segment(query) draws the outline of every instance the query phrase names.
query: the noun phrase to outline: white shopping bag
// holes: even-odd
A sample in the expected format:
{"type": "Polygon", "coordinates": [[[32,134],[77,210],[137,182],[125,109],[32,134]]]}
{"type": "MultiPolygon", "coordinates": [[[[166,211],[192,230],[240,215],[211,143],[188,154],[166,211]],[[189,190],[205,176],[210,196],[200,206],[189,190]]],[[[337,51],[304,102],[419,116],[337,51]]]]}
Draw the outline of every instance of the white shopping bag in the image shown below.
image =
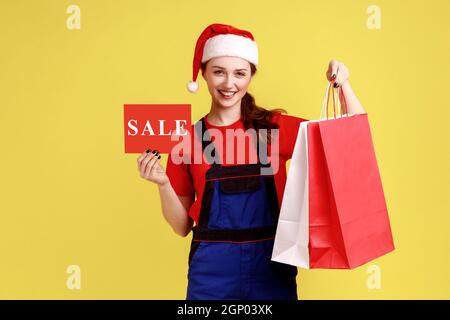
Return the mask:
{"type": "Polygon", "coordinates": [[[307,126],[309,121],[302,121],[300,125],[290,165],[281,207],[280,212],[271,260],[309,269],[309,226],[308,185],[307,126]]]}

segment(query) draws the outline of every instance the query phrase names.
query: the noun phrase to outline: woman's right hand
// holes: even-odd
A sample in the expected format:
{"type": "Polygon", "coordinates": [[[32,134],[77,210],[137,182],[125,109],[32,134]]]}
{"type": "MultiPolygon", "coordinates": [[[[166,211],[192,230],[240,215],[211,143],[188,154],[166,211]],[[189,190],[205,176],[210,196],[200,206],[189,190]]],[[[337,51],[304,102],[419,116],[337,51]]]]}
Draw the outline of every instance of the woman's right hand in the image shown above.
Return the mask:
{"type": "Polygon", "coordinates": [[[155,183],[161,186],[169,183],[169,179],[164,169],[160,164],[160,160],[161,156],[157,150],[150,151],[150,149],[140,155],[137,160],[138,168],[141,177],[147,180],[155,183]]]}

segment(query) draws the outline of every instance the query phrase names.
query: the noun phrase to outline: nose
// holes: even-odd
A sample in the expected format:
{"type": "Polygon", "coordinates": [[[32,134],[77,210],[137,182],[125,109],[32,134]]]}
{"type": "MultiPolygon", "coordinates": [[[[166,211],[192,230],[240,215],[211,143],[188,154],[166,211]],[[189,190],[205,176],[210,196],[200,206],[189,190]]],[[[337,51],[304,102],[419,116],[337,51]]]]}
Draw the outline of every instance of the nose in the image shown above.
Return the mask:
{"type": "Polygon", "coordinates": [[[225,78],[224,85],[226,89],[232,89],[234,87],[233,84],[233,78],[229,75],[228,74],[225,78]]]}

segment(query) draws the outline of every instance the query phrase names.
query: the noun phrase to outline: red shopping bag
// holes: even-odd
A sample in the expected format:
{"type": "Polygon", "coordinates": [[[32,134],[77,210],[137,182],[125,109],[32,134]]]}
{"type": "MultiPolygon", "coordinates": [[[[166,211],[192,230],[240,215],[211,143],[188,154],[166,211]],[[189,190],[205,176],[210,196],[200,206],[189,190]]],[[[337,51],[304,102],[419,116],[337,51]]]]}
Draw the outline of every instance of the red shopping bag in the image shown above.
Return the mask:
{"type": "MultiPolygon", "coordinates": [[[[352,269],[394,250],[392,234],[386,205],[368,121],[367,114],[358,114],[350,116],[345,116],[323,121],[309,123],[307,132],[308,156],[309,212],[309,238],[310,268],[345,269],[352,269]]],[[[329,89],[326,103],[328,107],[329,89]]]]}

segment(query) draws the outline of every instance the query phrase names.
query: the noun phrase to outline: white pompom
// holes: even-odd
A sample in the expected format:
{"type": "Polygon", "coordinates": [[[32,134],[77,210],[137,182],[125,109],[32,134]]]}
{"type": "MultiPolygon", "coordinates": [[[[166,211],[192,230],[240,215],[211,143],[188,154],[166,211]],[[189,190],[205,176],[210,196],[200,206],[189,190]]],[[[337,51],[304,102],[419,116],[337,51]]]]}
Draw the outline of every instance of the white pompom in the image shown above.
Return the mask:
{"type": "Polygon", "coordinates": [[[190,92],[194,93],[197,92],[198,88],[198,83],[194,81],[190,80],[188,83],[187,88],[190,92]]]}

